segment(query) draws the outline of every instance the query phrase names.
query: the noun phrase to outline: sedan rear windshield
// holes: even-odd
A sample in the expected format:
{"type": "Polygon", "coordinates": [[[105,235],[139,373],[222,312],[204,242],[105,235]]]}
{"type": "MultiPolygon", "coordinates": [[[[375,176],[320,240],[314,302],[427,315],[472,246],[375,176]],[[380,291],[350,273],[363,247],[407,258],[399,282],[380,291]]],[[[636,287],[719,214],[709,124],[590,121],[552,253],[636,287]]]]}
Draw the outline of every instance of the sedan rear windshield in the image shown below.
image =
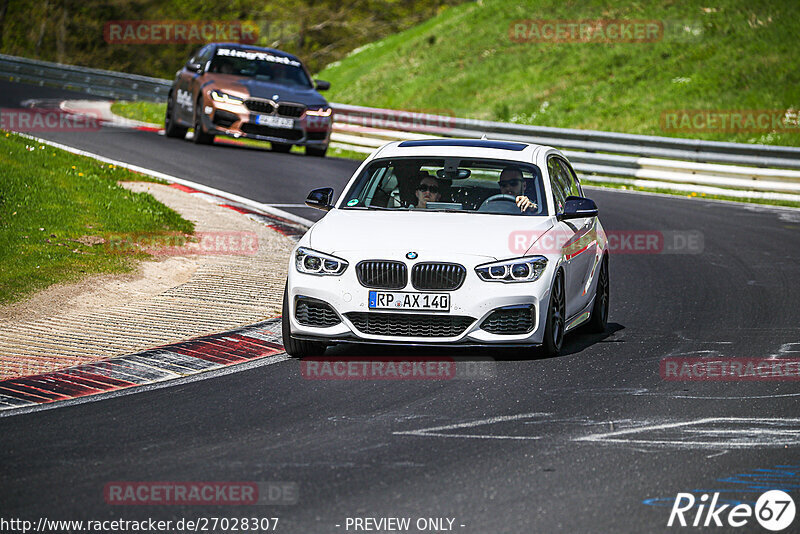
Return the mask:
{"type": "Polygon", "coordinates": [[[216,52],[209,68],[209,72],[249,77],[262,81],[270,82],[285,85],[292,85],[304,87],[312,87],[312,83],[299,61],[283,56],[275,55],[265,51],[256,51],[239,49],[221,48],[216,50],[216,52]]]}
{"type": "Polygon", "coordinates": [[[459,159],[399,158],[376,160],[368,165],[343,197],[342,209],[367,209],[400,211],[422,210],[431,211],[489,213],[511,215],[547,215],[547,210],[541,172],[535,165],[516,162],[481,159],[459,159]],[[531,202],[524,211],[518,206],[521,195],[531,202]]]}

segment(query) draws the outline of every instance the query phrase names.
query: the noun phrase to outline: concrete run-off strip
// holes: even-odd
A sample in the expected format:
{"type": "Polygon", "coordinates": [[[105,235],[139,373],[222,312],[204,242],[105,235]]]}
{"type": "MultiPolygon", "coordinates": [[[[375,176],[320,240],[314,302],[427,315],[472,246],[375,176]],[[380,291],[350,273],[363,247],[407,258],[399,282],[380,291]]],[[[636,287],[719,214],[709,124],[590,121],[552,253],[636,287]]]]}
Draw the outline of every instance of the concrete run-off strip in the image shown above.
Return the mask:
{"type": "MultiPolygon", "coordinates": [[[[171,252],[157,261],[144,261],[135,275],[93,276],[76,285],[77,290],[70,292],[70,286],[47,289],[28,300],[0,310],[0,380],[51,373],[83,364],[90,364],[117,357],[145,352],[129,359],[131,368],[148,368],[147,359],[159,355],[152,349],[265,321],[280,314],[289,253],[303,229],[289,222],[261,214],[183,186],[130,182],[122,185],[134,191],[147,192],[194,223],[196,235],[248,235],[258,243],[244,254],[199,251],[189,254],[171,252]]],[[[179,347],[160,363],[162,369],[171,369],[178,376],[177,368],[204,369],[202,362],[177,361],[172,353],[185,354],[179,347]]],[[[223,357],[205,359],[219,363],[245,360],[223,357]]],[[[207,353],[214,355],[214,346],[206,344],[207,353]]],[[[189,356],[197,356],[195,346],[189,356]]]]}

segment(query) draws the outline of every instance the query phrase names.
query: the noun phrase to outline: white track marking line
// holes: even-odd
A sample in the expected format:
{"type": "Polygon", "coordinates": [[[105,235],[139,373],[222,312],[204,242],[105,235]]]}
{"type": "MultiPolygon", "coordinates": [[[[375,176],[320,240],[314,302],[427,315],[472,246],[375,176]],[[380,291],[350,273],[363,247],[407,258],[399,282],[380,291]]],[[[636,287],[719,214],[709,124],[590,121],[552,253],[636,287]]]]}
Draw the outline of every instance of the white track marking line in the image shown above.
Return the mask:
{"type": "Polygon", "coordinates": [[[625,429],[613,432],[599,433],[574,439],[573,441],[585,441],[599,443],[611,443],[632,444],[656,446],[700,447],[721,448],[753,448],[786,445],[795,445],[799,443],[794,429],[778,430],[773,430],[765,428],[746,428],[714,429],[699,429],[685,428],[680,431],[687,433],[727,434],[732,439],[747,439],[747,442],[725,441],[683,441],[671,439],[637,439],[623,438],[618,436],[712,423],[791,424],[800,424],[800,419],[792,418],[758,418],[736,417],[715,417],[682,422],[643,426],[625,429]],[[754,433],[773,438],[768,441],[755,442],[753,438],[754,433]],[[784,435],[787,439],[774,439],[776,435],[784,435]]]}
{"type": "Polygon", "coordinates": [[[263,203],[188,180],[176,177],[157,171],[119,161],[63,144],[20,133],[19,135],[43,144],[64,150],[74,154],[88,157],[137,172],[196,189],[203,192],[234,201],[257,210],[283,218],[307,227],[312,226],[315,222],[263,203]]]}
{"type": "Polygon", "coordinates": [[[455,430],[465,428],[473,428],[479,426],[522,419],[537,417],[547,417],[553,415],[550,413],[528,413],[519,415],[505,416],[499,416],[462,423],[432,427],[409,431],[402,431],[392,432],[396,435],[410,435],[426,437],[470,438],[485,439],[499,439],[532,440],[541,439],[541,436],[508,436],[486,435],[460,434],[451,434],[440,432],[439,431],[455,430]]]}

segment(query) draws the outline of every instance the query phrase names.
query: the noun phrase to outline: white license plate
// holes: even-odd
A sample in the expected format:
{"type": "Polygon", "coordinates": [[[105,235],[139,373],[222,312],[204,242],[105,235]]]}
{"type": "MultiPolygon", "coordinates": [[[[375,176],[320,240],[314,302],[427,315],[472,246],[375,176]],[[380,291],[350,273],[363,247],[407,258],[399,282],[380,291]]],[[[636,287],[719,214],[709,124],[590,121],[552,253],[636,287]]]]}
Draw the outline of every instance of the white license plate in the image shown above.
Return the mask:
{"type": "Polygon", "coordinates": [[[280,128],[293,128],[294,124],[294,120],[292,119],[270,115],[256,115],[256,124],[280,128]]]}
{"type": "Polygon", "coordinates": [[[449,311],[450,307],[450,294],[417,293],[399,292],[369,291],[369,300],[368,305],[369,309],[415,310],[436,311],[449,311]]]}

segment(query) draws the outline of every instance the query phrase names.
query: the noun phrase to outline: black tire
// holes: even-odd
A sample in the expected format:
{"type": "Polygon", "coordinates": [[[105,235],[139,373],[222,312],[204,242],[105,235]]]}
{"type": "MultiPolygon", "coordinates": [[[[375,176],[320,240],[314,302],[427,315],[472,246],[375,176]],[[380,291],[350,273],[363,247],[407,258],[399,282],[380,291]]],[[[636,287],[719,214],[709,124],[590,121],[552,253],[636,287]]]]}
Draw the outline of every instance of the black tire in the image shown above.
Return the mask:
{"type": "Polygon", "coordinates": [[[290,144],[274,142],[271,142],[271,150],[275,152],[286,153],[290,152],[292,145],[290,144]]]}
{"type": "Polygon", "coordinates": [[[193,123],[194,127],[194,135],[193,140],[195,144],[205,145],[209,145],[213,143],[215,136],[206,132],[202,124],[202,110],[203,100],[201,95],[197,100],[194,111],[194,119],[193,123]]]}
{"type": "Polygon", "coordinates": [[[548,304],[547,312],[546,325],[542,347],[546,356],[554,356],[558,355],[563,345],[565,329],[565,289],[563,272],[559,270],[556,275],[548,304]]]}
{"type": "Polygon", "coordinates": [[[323,354],[327,346],[322,343],[296,339],[291,334],[289,318],[288,291],[288,284],[284,291],[282,315],[282,332],[283,344],[287,354],[296,358],[301,358],[311,356],[319,356],[323,354]]]}
{"type": "Polygon", "coordinates": [[[318,157],[325,157],[328,147],[326,146],[322,148],[306,146],[305,151],[306,156],[318,157]]]}
{"type": "Polygon", "coordinates": [[[174,112],[174,103],[172,93],[170,93],[168,97],[167,107],[165,115],[165,136],[171,138],[184,138],[187,132],[188,128],[179,126],[175,123],[174,112]]]}
{"type": "Polygon", "coordinates": [[[604,256],[602,262],[597,285],[597,289],[594,304],[591,313],[590,319],[586,326],[586,331],[594,333],[601,333],[605,332],[607,325],[609,305],[609,281],[608,256],[604,256]]]}

